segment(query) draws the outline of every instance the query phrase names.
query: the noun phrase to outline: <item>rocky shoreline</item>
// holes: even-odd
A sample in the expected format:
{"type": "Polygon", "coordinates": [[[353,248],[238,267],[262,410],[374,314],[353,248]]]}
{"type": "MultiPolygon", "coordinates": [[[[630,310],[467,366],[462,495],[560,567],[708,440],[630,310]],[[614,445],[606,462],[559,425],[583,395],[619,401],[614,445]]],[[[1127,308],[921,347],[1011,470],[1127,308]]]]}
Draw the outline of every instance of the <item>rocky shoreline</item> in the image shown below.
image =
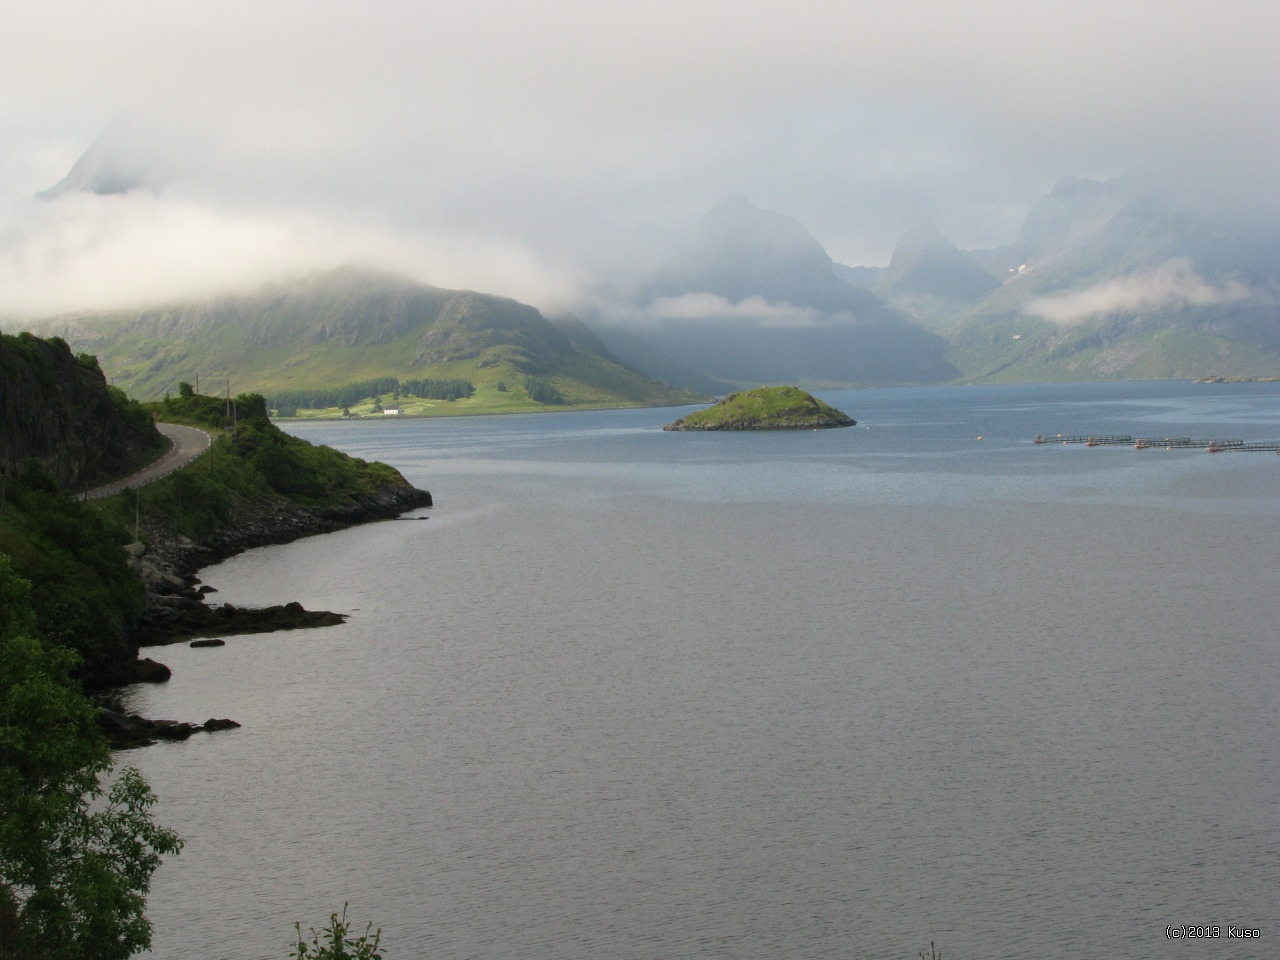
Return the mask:
{"type": "Polygon", "coordinates": [[[153,720],[134,714],[128,714],[106,707],[100,707],[97,714],[98,726],[115,749],[128,749],[151,745],[161,740],[180,741],[188,739],[196,732],[212,732],[239,728],[241,724],[229,719],[211,718],[202,723],[193,723],[181,721],[153,720]]]}
{"type": "MultiPolygon", "coordinates": [[[[192,646],[219,646],[222,640],[195,639],[330,625],[345,622],[346,616],[326,611],[307,611],[297,601],[263,608],[238,608],[230,604],[210,605],[205,598],[215,590],[200,583],[198,570],[255,547],[284,543],[369,522],[396,519],[410,510],[432,506],[431,493],[405,484],[389,484],[373,495],[357,498],[339,507],[315,508],[301,506],[279,496],[263,497],[250,504],[241,504],[216,533],[193,541],[154,518],[139,525],[143,541],[127,545],[129,561],[145,588],[145,606],[134,633],[134,649],[192,640],[192,646]]],[[[160,740],[185,740],[194,733],[236,729],[241,725],[234,720],[212,718],[202,723],[150,719],[102,705],[98,712],[98,724],[116,750],[150,745],[160,740]]],[[[102,689],[140,682],[165,682],[172,676],[168,667],[149,658],[136,657],[113,675],[89,678],[88,686],[102,689]]]]}
{"type": "MultiPolygon", "coordinates": [[[[214,589],[200,584],[198,570],[252,548],[287,542],[374,521],[394,519],[411,510],[433,505],[430,493],[405,484],[389,484],[380,491],[336,507],[317,508],[301,506],[276,495],[239,505],[217,532],[194,541],[154,518],[141,524],[142,542],[127,545],[131,565],[145,586],[145,607],[134,634],[135,648],[163,645],[199,637],[222,636],[329,625],[344,622],[345,616],[324,611],[308,611],[296,602],[263,608],[238,608],[228,604],[212,605],[205,600],[214,589]]],[[[168,679],[167,667],[141,658],[127,676],[107,678],[107,685],[168,679]]]]}

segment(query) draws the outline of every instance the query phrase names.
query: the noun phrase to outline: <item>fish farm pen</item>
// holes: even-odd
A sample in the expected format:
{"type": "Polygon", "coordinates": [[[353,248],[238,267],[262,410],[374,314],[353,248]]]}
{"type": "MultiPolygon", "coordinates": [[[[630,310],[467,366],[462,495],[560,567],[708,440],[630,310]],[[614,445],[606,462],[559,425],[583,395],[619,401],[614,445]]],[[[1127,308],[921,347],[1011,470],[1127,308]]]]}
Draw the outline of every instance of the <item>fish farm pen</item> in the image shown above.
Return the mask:
{"type": "Polygon", "coordinates": [[[1037,433],[1034,443],[1082,444],[1086,446],[1131,446],[1137,449],[1202,449],[1209,453],[1230,452],[1272,452],[1280,454],[1280,442],[1273,441],[1259,442],[1247,442],[1237,439],[1194,439],[1186,437],[1147,438],[1124,435],[1066,435],[1060,434],[1049,436],[1037,433]]]}

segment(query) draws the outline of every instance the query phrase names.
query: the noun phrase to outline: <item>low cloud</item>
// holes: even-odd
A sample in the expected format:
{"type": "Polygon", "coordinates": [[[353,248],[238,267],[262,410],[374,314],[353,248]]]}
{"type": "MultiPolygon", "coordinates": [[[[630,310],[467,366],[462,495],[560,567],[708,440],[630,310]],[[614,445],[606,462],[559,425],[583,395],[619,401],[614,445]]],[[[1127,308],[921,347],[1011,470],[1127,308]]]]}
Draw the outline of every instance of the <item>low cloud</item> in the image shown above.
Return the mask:
{"type": "Polygon", "coordinates": [[[729,321],[764,329],[788,329],[814,327],[824,322],[829,316],[816,310],[787,303],[773,303],[757,295],[733,303],[722,296],[706,292],[692,292],[673,297],[657,298],[634,318],[641,325],[660,325],[674,321],[721,322],[729,321]]]}
{"type": "Polygon", "coordinates": [[[1262,296],[1260,292],[1236,280],[1227,280],[1219,284],[1210,283],[1198,274],[1189,260],[1177,257],[1148,272],[1120,277],[1095,286],[1061,295],[1036,298],[1024,306],[1023,314],[1044,318],[1060,324],[1070,324],[1109,314],[1171,309],[1186,306],[1201,307],[1254,300],[1262,296]]]}
{"type": "Polygon", "coordinates": [[[246,291],[280,279],[348,264],[367,264],[400,273],[436,286],[487,291],[552,308],[572,302],[581,283],[571,270],[547,262],[521,243],[455,231],[407,230],[383,224],[336,219],[306,211],[230,206],[192,197],[141,190],[116,196],[71,193],[52,201],[33,201],[19,228],[0,234],[0,317],[14,323],[62,313],[138,307],[180,299],[246,291]]]}
{"type": "MultiPolygon", "coordinates": [[[[279,2],[45,1],[7,4],[0,39],[0,229],[29,232],[27,200],[58,181],[113,116],[133,116],[138,140],[121,146],[169,191],[177,183],[218,200],[210,209],[223,251],[205,264],[182,264],[156,250],[154,286],[230,264],[227,285],[242,284],[267,233],[279,229],[297,249],[267,256],[288,261],[332,235],[339,254],[350,245],[349,227],[407,231],[406,246],[426,244],[446,262],[456,249],[500,248],[496,289],[547,306],[541,288],[560,289],[563,264],[590,263],[604,226],[688,222],[734,190],[802,221],[839,263],[884,264],[905,226],[930,219],[963,248],[1010,243],[1024,210],[1064,173],[1098,178],[1149,168],[1199,196],[1273,214],[1280,206],[1273,159],[1280,154],[1280,58],[1275,57],[1280,5],[1249,0],[1044,3],[992,0],[972,4],[730,0],[623,2],[474,0],[466,4],[279,2]],[[546,282],[528,282],[530,265],[549,267],[546,282]]],[[[28,301],[79,285],[115,290],[121,258],[23,282],[28,301]]],[[[468,265],[457,280],[443,267],[434,282],[479,284],[486,267],[468,265]]],[[[208,222],[174,208],[174,228],[208,222]]],[[[119,227],[120,244],[142,228],[132,222],[119,227]]]]}

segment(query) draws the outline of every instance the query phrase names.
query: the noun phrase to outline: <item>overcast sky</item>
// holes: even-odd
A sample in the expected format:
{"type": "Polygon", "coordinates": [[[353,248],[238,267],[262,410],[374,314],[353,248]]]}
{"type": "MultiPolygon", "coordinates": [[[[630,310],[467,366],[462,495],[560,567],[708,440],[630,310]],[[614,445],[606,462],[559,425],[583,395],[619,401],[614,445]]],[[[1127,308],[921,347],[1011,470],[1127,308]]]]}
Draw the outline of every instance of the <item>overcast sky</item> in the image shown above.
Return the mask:
{"type": "Polygon", "coordinates": [[[0,315],[126,303],[252,281],[349,260],[380,262],[442,286],[467,286],[519,297],[547,309],[571,304],[596,267],[591,255],[613,231],[639,224],[688,223],[733,191],[804,222],[838,262],[883,265],[900,233],[927,220],[963,248],[1011,242],[1026,208],[1063,174],[1103,178],[1140,170],[1176,182],[1216,203],[1280,210],[1280,5],[1273,0],[938,2],[656,0],[410,2],[5,0],[0,5],[0,315]],[[164,190],[117,197],[35,201],[111,123],[129,124],[164,190]]]}

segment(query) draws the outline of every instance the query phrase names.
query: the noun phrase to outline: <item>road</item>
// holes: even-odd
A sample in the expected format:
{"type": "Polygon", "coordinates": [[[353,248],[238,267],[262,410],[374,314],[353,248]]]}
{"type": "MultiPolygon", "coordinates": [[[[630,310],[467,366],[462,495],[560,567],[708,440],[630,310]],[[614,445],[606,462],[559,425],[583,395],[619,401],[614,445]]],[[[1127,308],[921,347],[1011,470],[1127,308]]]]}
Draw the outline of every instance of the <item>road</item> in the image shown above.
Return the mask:
{"type": "Polygon", "coordinates": [[[81,495],[89,500],[116,494],[126,488],[134,488],[150,483],[186,465],[206,452],[212,441],[212,435],[199,428],[183,425],[164,423],[156,423],[157,429],[171,441],[171,448],[157,460],[128,477],[88,491],[81,495]]]}

